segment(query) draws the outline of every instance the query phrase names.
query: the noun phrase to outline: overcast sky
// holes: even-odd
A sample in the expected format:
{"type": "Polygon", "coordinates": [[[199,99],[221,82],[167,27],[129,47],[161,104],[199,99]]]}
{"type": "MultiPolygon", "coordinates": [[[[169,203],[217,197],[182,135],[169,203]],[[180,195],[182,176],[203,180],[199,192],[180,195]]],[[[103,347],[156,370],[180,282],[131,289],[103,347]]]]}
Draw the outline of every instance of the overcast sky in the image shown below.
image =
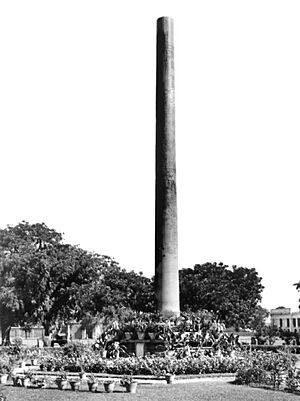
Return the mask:
{"type": "Polygon", "coordinates": [[[11,1],[0,2],[0,131],[1,135],[0,162],[1,175],[0,228],[25,220],[31,223],[44,222],[50,227],[64,233],[66,241],[89,250],[114,257],[125,268],[143,272],[150,277],[154,273],[155,97],[155,64],[156,18],[166,15],[174,18],[175,40],[175,60],[179,267],[186,268],[209,261],[256,268],[265,286],[262,305],[270,309],[282,305],[297,310],[299,295],[292,284],[300,280],[300,139],[300,1],[223,1],[142,1],[138,0],[92,1],[61,0],[11,1]]]}

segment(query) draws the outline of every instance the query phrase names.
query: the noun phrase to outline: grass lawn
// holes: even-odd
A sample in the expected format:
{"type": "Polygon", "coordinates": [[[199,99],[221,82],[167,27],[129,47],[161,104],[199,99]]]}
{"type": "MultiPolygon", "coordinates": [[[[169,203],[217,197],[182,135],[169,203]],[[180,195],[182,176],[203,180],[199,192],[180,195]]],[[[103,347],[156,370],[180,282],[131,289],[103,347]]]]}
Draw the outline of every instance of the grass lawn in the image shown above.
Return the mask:
{"type": "Polygon", "coordinates": [[[14,387],[8,384],[2,387],[2,391],[6,396],[8,401],[68,401],[70,400],[75,401],[79,400],[84,401],[111,400],[121,401],[131,399],[136,399],[148,401],[160,400],[164,401],[197,401],[211,401],[270,401],[284,401],[295,400],[295,395],[282,392],[261,389],[244,386],[233,385],[227,380],[213,380],[190,384],[187,383],[183,384],[165,385],[161,384],[155,385],[139,385],[136,394],[132,394],[126,393],[123,387],[116,385],[114,393],[105,393],[102,385],[96,393],[90,393],[84,388],[78,392],[74,392],[70,390],[62,391],[55,389],[28,389],[21,387],[14,387]]]}

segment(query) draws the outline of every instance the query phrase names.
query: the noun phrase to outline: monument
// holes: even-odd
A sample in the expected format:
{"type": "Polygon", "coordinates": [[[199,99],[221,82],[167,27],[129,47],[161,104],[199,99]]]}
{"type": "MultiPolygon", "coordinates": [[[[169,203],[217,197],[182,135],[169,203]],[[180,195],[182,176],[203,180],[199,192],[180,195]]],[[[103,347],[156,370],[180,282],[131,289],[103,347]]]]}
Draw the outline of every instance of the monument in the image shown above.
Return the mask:
{"type": "Polygon", "coordinates": [[[173,20],[168,17],[162,17],[157,20],[156,90],[156,178],[155,201],[155,280],[158,309],[164,317],[176,316],[180,315],[179,294],[177,222],[176,164],[175,141],[175,97],[174,74],[174,51],[173,20]]]}

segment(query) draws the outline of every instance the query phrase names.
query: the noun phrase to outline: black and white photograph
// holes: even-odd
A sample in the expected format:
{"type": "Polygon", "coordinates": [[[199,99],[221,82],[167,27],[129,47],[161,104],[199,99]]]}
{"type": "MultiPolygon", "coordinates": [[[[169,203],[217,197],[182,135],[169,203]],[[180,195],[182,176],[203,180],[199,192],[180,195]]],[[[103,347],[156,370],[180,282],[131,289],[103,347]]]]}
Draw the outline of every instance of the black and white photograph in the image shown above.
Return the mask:
{"type": "Polygon", "coordinates": [[[1,0],[0,11],[0,401],[105,400],[112,396],[116,401],[139,396],[139,400],[289,401],[300,395],[300,81],[300,4],[298,0],[191,0],[115,1],[87,0],[1,0]]]}

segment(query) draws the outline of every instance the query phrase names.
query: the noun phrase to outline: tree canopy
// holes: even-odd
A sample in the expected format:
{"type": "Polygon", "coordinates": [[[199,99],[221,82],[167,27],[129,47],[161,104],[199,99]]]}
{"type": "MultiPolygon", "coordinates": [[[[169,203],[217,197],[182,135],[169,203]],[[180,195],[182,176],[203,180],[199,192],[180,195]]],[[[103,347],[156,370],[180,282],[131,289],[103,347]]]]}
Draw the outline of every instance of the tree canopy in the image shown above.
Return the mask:
{"type": "Polygon", "coordinates": [[[227,265],[212,263],[207,263],[202,265],[196,264],[193,269],[189,268],[180,270],[180,301],[182,310],[190,309],[194,311],[201,309],[206,309],[215,313],[227,326],[244,327],[249,326],[257,312],[258,304],[261,299],[261,294],[263,287],[261,283],[261,279],[254,268],[247,268],[234,266],[230,269],[227,265]]]}
{"type": "MultiPolygon", "coordinates": [[[[79,247],[64,243],[62,234],[42,223],[32,224],[23,222],[15,226],[10,226],[0,231],[0,306],[2,341],[9,341],[9,330],[12,325],[29,326],[35,324],[43,324],[47,335],[50,325],[57,321],[88,320],[104,313],[115,313],[118,309],[127,308],[138,311],[155,312],[154,280],[133,271],[126,271],[111,257],[88,252],[79,247]]],[[[183,269],[179,271],[181,311],[190,310],[196,312],[200,310],[212,311],[228,326],[253,327],[260,324],[267,313],[258,304],[261,299],[262,286],[261,279],[254,269],[233,266],[232,268],[222,264],[208,263],[201,265],[197,264],[193,269],[183,269]]]]}
{"type": "Polygon", "coordinates": [[[58,320],[67,321],[74,319],[78,320],[88,315],[96,315],[106,307],[114,305],[130,307],[146,311],[151,310],[153,295],[151,280],[134,272],[127,272],[119,266],[117,262],[109,257],[88,252],[78,247],[63,243],[63,238],[61,234],[43,224],[30,224],[25,221],[15,226],[10,226],[0,232],[0,304],[2,339],[8,341],[9,329],[13,324],[27,325],[40,323],[45,327],[46,333],[52,323],[58,320]]]}

